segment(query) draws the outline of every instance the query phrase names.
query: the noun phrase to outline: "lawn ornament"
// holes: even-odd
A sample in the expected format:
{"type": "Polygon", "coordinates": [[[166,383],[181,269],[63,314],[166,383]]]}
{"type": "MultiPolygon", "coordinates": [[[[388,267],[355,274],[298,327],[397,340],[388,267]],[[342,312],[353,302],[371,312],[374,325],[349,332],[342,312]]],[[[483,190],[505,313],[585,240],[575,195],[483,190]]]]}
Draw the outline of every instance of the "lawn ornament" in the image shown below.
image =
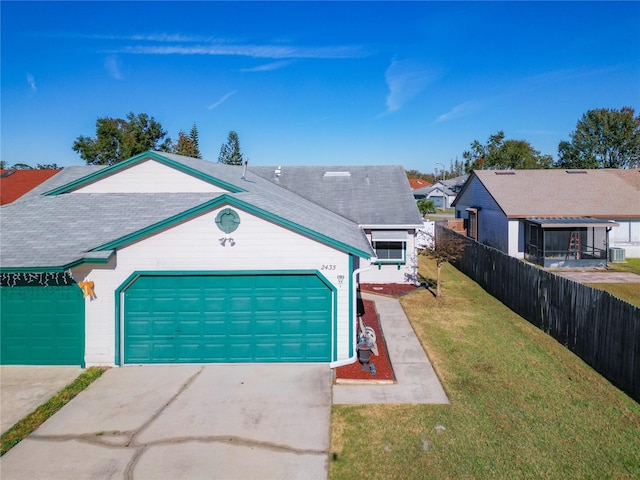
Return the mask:
{"type": "Polygon", "coordinates": [[[96,297],[94,291],[94,282],[92,281],[88,281],[84,281],[78,282],[78,287],[82,289],[84,298],[86,298],[95,299],[96,297]]]}

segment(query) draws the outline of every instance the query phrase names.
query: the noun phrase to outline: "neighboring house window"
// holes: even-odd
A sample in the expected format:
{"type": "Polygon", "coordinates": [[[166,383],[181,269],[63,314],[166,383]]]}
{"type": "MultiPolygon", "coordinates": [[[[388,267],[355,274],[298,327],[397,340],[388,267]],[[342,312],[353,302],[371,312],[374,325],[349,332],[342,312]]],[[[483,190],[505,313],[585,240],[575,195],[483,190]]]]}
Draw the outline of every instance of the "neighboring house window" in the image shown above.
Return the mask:
{"type": "Polygon", "coordinates": [[[468,236],[472,238],[477,241],[478,239],[478,209],[474,208],[467,208],[468,216],[468,236]]]}
{"type": "Polygon", "coordinates": [[[615,243],[640,243],[640,222],[632,222],[616,221],[619,223],[619,227],[615,227],[615,243]]]}
{"type": "Polygon", "coordinates": [[[372,231],[371,236],[372,245],[378,259],[378,263],[392,263],[397,264],[406,262],[406,253],[407,231],[386,231],[372,231]]]}

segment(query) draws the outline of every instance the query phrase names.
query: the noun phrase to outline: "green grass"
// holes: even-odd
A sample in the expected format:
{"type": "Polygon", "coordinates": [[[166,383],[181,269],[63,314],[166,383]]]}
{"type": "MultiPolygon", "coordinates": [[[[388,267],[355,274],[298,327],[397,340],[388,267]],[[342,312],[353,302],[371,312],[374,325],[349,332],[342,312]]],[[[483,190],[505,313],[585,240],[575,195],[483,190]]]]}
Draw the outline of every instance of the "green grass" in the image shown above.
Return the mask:
{"type": "MultiPolygon", "coordinates": [[[[437,301],[429,291],[421,290],[402,298],[401,302],[451,401],[451,405],[414,405],[332,406],[331,480],[371,478],[382,479],[516,479],[528,478],[565,479],[640,478],[640,405],[613,386],[560,344],[512,312],[451,266],[445,265],[443,273],[443,300],[437,301]]],[[[429,279],[436,278],[433,261],[420,257],[420,272],[429,279]]]]}
{"type": "Polygon", "coordinates": [[[640,283],[594,283],[587,285],[597,289],[606,291],[619,298],[633,305],[640,307],[640,283]]]}
{"type": "Polygon", "coordinates": [[[39,407],[33,412],[21,420],[8,430],[2,434],[0,440],[1,444],[0,451],[0,457],[21,441],[59,410],[79,393],[86,388],[94,381],[102,375],[106,369],[97,367],[90,367],[76,378],[73,382],[61,390],[45,403],[39,407]]]}
{"type": "Polygon", "coordinates": [[[628,272],[635,273],[640,275],[640,258],[627,258],[626,262],[620,263],[609,263],[609,267],[611,270],[628,272]]]}

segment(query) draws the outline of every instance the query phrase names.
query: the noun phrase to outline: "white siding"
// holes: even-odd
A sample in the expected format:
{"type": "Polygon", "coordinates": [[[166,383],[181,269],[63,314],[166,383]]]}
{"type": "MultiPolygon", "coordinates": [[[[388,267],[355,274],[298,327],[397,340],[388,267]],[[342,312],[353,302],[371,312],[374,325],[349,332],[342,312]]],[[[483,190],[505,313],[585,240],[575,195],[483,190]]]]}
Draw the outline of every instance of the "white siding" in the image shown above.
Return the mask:
{"type": "Polygon", "coordinates": [[[518,258],[524,258],[524,222],[516,219],[512,219],[508,221],[508,236],[509,240],[508,249],[508,255],[518,258]]]}
{"type": "Polygon", "coordinates": [[[117,253],[117,257],[109,266],[90,269],[85,267],[74,270],[74,275],[77,280],[87,279],[95,282],[96,299],[86,303],[86,343],[85,360],[87,365],[113,365],[115,353],[115,321],[116,301],[114,292],[135,271],[175,271],[186,272],[207,271],[216,272],[305,270],[320,271],[336,288],[338,331],[332,334],[338,337],[338,361],[349,357],[349,339],[352,334],[349,330],[349,286],[350,280],[349,255],[305,237],[236,208],[232,207],[239,214],[241,222],[237,230],[230,235],[236,241],[235,246],[222,246],[218,240],[225,235],[216,227],[215,220],[218,210],[212,211],[122,248],[117,253]],[[338,281],[339,274],[344,276],[342,284],[338,281]]]}
{"type": "Polygon", "coordinates": [[[171,193],[190,192],[223,193],[228,192],[217,186],[153,160],[148,160],[136,164],[76,190],[75,193],[171,193]]]}

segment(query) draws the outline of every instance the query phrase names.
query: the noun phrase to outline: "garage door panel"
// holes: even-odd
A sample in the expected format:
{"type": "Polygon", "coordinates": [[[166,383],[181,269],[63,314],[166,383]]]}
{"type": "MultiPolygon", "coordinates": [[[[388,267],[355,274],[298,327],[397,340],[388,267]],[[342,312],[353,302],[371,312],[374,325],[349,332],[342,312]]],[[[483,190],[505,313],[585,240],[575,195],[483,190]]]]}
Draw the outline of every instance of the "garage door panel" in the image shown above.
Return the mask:
{"type": "Polygon", "coordinates": [[[0,348],[0,363],[7,365],[84,365],[84,330],[85,324],[84,313],[85,301],[80,290],[76,284],[46,286],[35,285],[1,286],[0,291],[0,319],[1,323],[0,348]]]}
{"type": "Polygon", "coordinates": [[[134,282],[125,294],[124,363],[197,362],[271,362],[330,361],[332,292],[317,276],[306,275],[286,275],[174,276],[145,276],[134,282]],[[154,344],[163,334],[165,343],[175,345],[176,351],[171,355],[157,344],[145,351],[138,346],[134,353],[130,347],[131,342],[154,344]],[[316,336],[314,349],[309,350],[305,344],[308,332],[316,336]],[[161,299],[152,298],[158,291],[161,299]],[[313,357],[306,356],[308,349],[313,357]]]}

